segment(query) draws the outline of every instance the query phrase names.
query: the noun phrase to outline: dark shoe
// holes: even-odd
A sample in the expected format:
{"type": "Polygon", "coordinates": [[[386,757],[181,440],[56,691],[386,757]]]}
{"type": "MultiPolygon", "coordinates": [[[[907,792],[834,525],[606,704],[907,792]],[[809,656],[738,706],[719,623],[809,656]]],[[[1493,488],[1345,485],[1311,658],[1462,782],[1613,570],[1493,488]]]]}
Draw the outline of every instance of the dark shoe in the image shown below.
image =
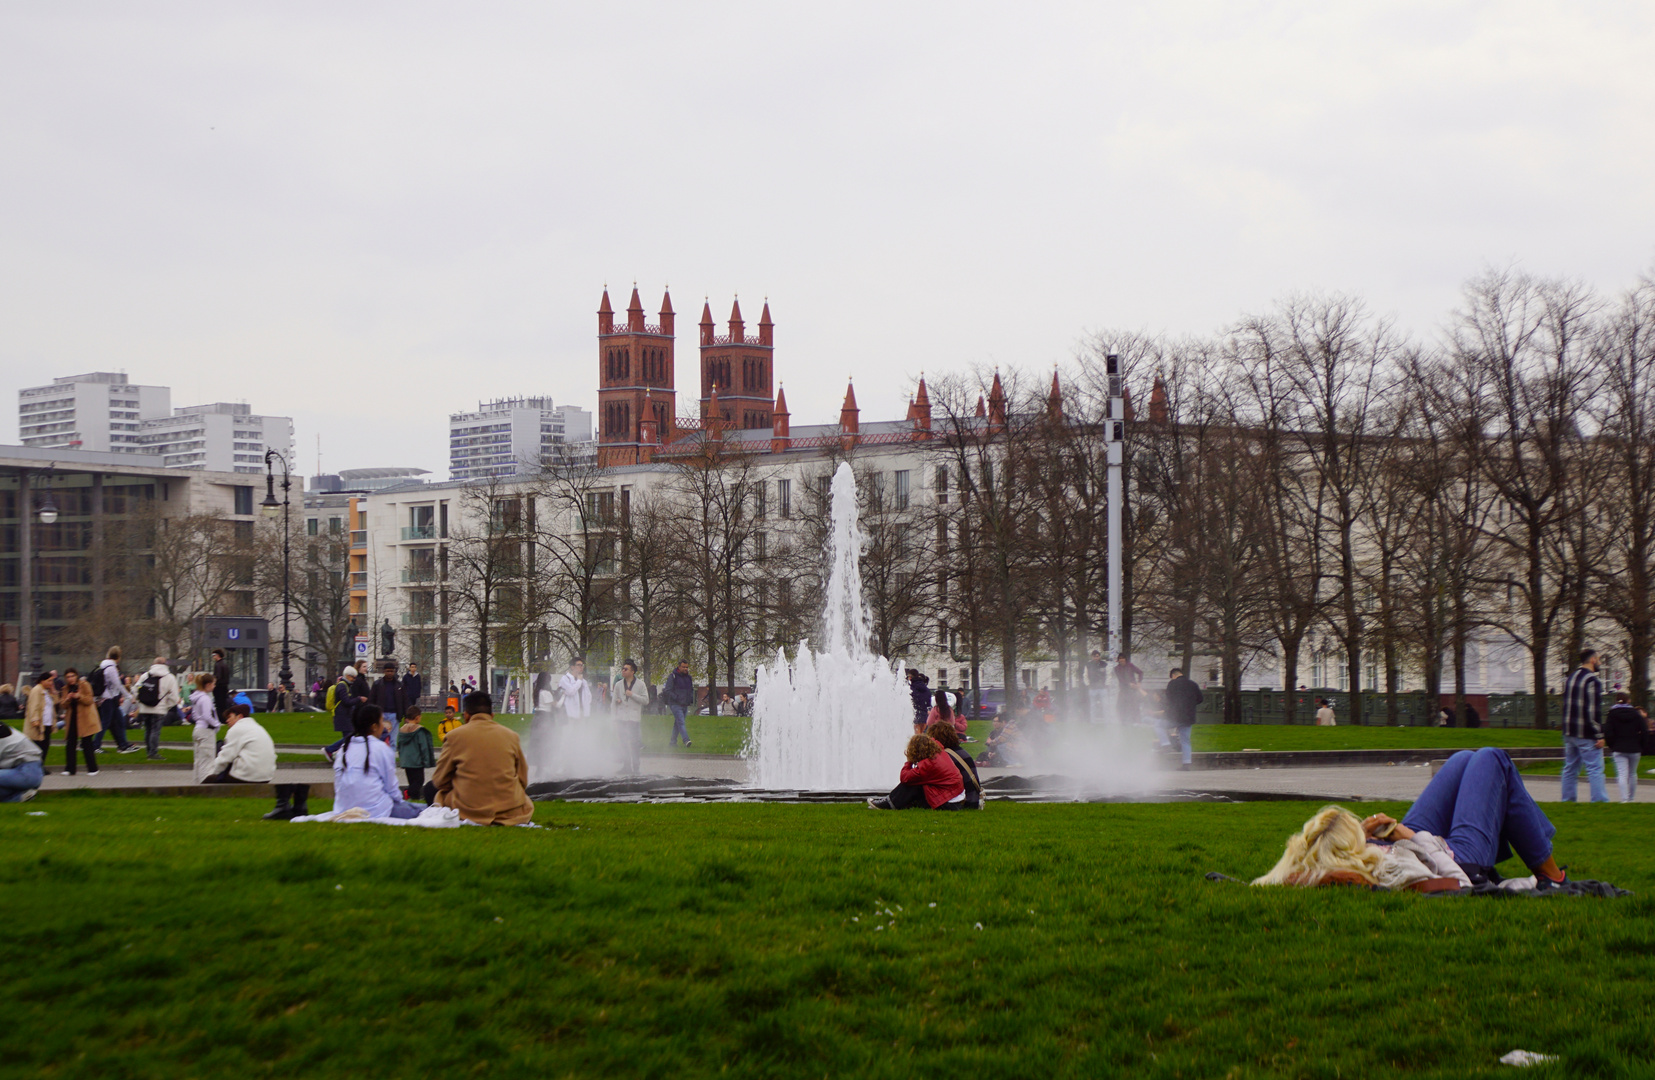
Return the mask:
{"type": "Polygon", "coordinates": [[[683,744],[685,748],[691,747],[691,742],[687,739],[686,739],[683,744]]]}
{"type": "Polygon", "coordinates": [[[868,808],[883,810],[894,810],[894,808],[888,797],[870,797],[866,800],[868,808]]]}
{"type": "Polygon", "coordinates": [[[286,821],[297,815],[291,806],[278,805],[276,808],[262,816],[263,820],[280,821],[286,821]]]}
{"type": "Polygon", "coordinates": [[[1565,875],[1562,879],[1555,881],[1536,871],[1535,875],[1536,882],[1535,890],[1540,892],[1555,890],[1569,883],[1566,867],[1560,867],[1560,871],[1565,875]]]}
{"type": "Polygon", "coordinates": [[[128,746],[121,748],[118,752],[121,754],[137,753],[140,749],[140,747],[134,744],[129,744],[128,746]]]}
{"type": "Polygon", "coordinates": [[[88,775],[97,775],[101,770],[97,768],[93,768],[88,771],[88,775]]]}

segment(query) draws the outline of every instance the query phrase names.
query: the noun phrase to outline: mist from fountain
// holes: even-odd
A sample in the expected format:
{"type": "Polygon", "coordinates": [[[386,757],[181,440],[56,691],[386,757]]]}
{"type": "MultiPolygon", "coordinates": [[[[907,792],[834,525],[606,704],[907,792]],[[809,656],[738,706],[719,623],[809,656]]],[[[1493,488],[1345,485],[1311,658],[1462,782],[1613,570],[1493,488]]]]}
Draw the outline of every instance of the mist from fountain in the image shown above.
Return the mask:
{"type": "Polygon", "coordinates": [[[802,641],[792,661],[779,649],[773,664],[758,670],[752,726],[747,749],[750,784],[767,789],[867,790],[891,787],[911,730],[912,706],[902,666],[871,652],[869,615],[864,602],[859,558],[866,541],[859,522],[855,478],[848,463],[841,463],[832,480],[831,527],[827,543],[829,570],[822,626],[823,651],[817,653],[802,641]]]}

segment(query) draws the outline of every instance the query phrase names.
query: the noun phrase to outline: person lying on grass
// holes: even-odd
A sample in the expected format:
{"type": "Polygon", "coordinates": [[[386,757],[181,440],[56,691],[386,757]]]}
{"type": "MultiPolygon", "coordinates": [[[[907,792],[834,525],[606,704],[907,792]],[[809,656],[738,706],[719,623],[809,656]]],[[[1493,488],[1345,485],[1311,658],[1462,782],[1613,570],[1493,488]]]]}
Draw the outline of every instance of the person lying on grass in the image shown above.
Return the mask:
{"type": "Polygon", "coordinates": [[[1285,853],[1271,871],[1253,881],[1254,885],[1287,885],[1360,884],[1429,892],[1500,882],[1495,865],[1515,852],[1534,875],[1536,889],[1552,889],[1569,880],[1553,858],[1551,840],[1556,830],[1530,796],[1508,754],[1497,748],[1456,752],[1435,775],[1400,823],[1381,813],[1362,820],[1340,806],[1325,806],[1288,840],[1285,853]]]}
{"type": "Polygon", "coordinates": [[[210,768],[211,774],[201,782],[211,784],[240,783],[270,783],[275,779],[277,757],[273,739],[259,723],[251,718],[251,706],[237,701],[228,707],[223,722],[227,730],[226,737],[210,768]]]}
{"type": "Polygon", "coordinates": [[[371,818],[412,819],[425,809],[425,804],[405,801],[396,777],[396,755],[383,739],[385,727],[382,710],[377,706],[365,704],[357,707],[352,718],[353,730],[334,758],[334,810],[360,808],[371,818]]]}
{"type": "Polygon", "coordinates": [[[431,803],[454,809],[463,820],[482,825],[520,825],[531,821],[534,806],[527,793],[528,767],[517,734],[494,721],[492,695],[477,690],[464,697],[465,724],[448,733],[432,780],[424,788],[431,803]]]}
{"type": "Polygon", "coordinates": [[[963,749],[959,733],[949,720],[940,720],[928,726],[925,733],[942,747],[942,755],[950,760],[956,767],[965,786],[963,808],[973,810],[982,809],[982,789],[973,758],[963,749]]]}
{"type": "Polygon", "coordinates": [[[899,783],[888,796],[868,798],[868,807],[876,809],[907,809],[911,808],[958,809],[963,806],[965,786],[958,767],[944,754],[940,745],[928,735],[912,735],[906,747],[907,761],[901,771],[899,783]]]}

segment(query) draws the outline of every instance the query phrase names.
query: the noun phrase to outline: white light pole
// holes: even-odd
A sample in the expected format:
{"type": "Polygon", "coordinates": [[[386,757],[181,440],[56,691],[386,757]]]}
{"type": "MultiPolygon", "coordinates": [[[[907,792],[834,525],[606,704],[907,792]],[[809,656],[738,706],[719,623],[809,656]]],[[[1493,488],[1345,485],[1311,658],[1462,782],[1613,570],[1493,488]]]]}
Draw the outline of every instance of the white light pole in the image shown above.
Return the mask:
{"type": "Polygon", "coordinates": [[[1123,638],[1122,593],[1122,519],[1124,439],[1124,401],[1118,354],[1109,354],[1106,361],[1108,382],[1107,459],[1107,587],[1108,652],[1106,663],[1112,662],[1122,652],[1123,638]]]}

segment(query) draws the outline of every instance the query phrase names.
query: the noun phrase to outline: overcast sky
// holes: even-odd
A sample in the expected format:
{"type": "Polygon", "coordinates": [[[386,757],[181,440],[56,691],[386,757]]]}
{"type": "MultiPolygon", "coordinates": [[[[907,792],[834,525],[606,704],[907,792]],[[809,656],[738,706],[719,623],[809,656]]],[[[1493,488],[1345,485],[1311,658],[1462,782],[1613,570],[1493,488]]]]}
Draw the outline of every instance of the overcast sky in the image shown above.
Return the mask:
{"type": "MultiPolygon", "coordinates": [[[[1097,327],[1207,333],[1296,289],[1352,291],[1421,337],[1436,332],[1466,277],[1493,263],[1574,276],[1614,293],[1655,264],[1655,4],[1641,3],[890,3],[779,4],[89,3],[13,0],[0,10],[0,441],[16,442],[16,389],[87,370],[124,369],[136,382],[172,385],[174,405],[229,399],[296,418],[301,472],[313,472],[318,434],[326,469],[413,464],[447,476],[446,414],[498,395],[536,394],[595,408],[595,309],[606,281],[619,308],[635,279],[652,313],[667,283],[683,324],[695,322],[705,295],[721,322],[738,293],[751,323],[768,296],[776,323],[776,367],[797,424],[835,421],[847,377],[854,376],[864,420],[900,418],[913,376],[981,362],[1047,368],[1097,327]]],[[[680,335],[679,388],[696,387],[693,326],[680,335]]]]}

